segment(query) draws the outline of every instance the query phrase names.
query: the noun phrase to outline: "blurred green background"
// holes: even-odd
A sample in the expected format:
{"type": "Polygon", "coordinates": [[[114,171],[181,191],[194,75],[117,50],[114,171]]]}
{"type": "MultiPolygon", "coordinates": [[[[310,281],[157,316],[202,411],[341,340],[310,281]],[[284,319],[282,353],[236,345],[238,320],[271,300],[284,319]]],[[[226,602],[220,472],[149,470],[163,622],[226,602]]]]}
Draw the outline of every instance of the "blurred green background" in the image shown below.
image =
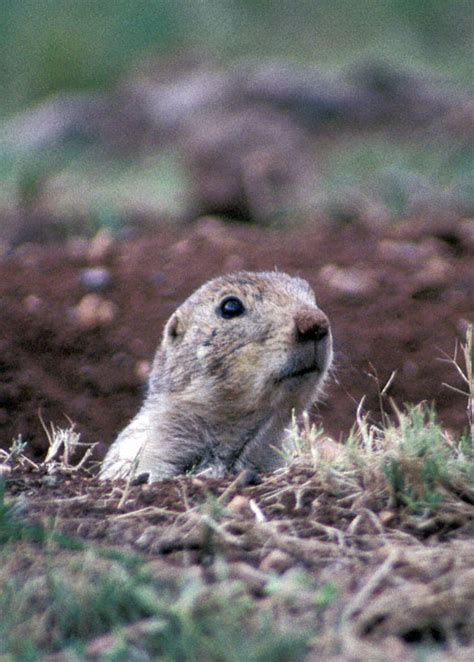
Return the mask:
{"type": "Polygon", "coordinates": [[[0,86],[1,90],[0,113],[7,114],[57,90],[111,87],[132,62],[150,53],[165,53],[191,47],[228,59],[244,56],[296,58],[330,68],[338,67],[365,56],[375,56],[410,67],[425,67],[466,84],[472,77],[473,4],[470,0],[282,0],[190,0],[186,2],[167,0],[0,0],[0,86]]]}
{"type": "MultiPolygon", "coordinates": [[[[471,0],[262,0],[187,0],[0,0],[0,120],[4,120],[59,91],[111,90],[147,56],[190,52],[217,57],[225,63],[248,57],[317,65],[324,70],[340,70],[367,59],[383,61],[398,68],[445,80],[461,91],[472,89],[474,8],[471,0]]],[[[91,223],[91,233],[98,227],[125,224],[126,208],[137,208],[177,218],[183,211],[187,181],[176,153],[160,153],[130,160],[106,159],[79,147],[26,151],[0,135],[0,210],[36,199],[48,183],[48,205],[66,217],[78,211],[85,213],[91,223]]],[[[327,151],[320,185],[323,207],[338,205],[347,189],[349,198],[359,191],[391,218],[411,213],[413,192],[444,206],[460,200],[464,208],[474,209],[473,154],[466,146],[465,134],[452,142],[450,135],[441,139],[437,130],[415,142],[412,135],[354,135],[327,151]]]]}

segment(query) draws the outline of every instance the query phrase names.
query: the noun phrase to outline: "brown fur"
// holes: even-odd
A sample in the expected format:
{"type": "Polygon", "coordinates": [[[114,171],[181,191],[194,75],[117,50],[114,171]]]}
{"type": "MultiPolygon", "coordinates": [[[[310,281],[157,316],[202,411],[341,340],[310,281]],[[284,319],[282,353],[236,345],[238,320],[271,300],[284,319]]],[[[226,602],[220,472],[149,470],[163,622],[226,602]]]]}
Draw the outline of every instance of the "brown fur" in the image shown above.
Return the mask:
{"type": "Polygon", "coordinates": [[[148,472],[151,481],[167,478],[194,469],[207,469],[210,474],[217,475],[249,468],[259,471],[273,469],[282,462],[274,448],[280,445],[290,421],[292,410],[301,411],[313,402],[320,388],[332,359],[331,335],[327,318],[317,306],[313,293],[306,281],[277,272],[241,272],[215,279],[203,285],[181,305],[166,324],[161,345],[156,353],[149,383],[149,391],[141,410],[112,445],[104,461],[101,474],[103,478],[123,477],[133,470],[136,475],[148,472]],[[229,319],[223,319],[219,305],[228,296],[238,297],[246,309],[242,315],[229,319]]]}

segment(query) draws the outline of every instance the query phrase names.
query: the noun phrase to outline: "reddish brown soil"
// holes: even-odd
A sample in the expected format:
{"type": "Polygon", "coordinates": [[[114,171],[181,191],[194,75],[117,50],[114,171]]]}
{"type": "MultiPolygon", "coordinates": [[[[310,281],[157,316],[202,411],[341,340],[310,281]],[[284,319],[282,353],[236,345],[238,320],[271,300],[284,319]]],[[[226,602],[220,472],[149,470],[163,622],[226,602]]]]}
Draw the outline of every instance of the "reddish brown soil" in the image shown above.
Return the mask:
{"type": "MultiPolygon", "coordinates": [[[[99,442],[99,455],[138,408],[146,383],[145,368],[159,342],[162,325],[176,306],[195,288],[210,277],[235,269],[280,269],[304,276],[314,286],[321,306],[332,319],[336,349],[336,369],[323,402],[314,413],[337,439],[352,428],[360,399],[376,421],[380,411],[379,392],[394,371],[398,371],[382,401],[390,412],[390,395],[400,407],[404,402],[434,401],[442,423],[459,432],[467,425],[464,397],[442,385],[463,386],[453,364],[440,360],[451,355],[474,315],[474,241],[470,221],[454,221],[435,226],[413,221],[378,234],[361,225],[316,227],[287,232],[224,225],[209,218],[182,232],[164,228],[130,241],[76,240],[52,247],[26,243],[2,257],[0,271],[0,447],[7,448],[19,433],[29,442],[27,454],[43,459],[48,442],[40,420],[64,427],[74,420],[84,442],[99,442]],[[90,267],[102,267],[111,281],[92,293],[90,267]]],[[[414,645],[428,643],[452,660],[454,649],[472,658],[472,500],[467,490],[447,496],[442,508],[428,516],[412,517],[406,508],[393,509],[388,495],[355,480],[340,481],[337,474],[318,474],[311,465],[296,461],[287,471],[267,476],[255,485],[241,485],[233,476],[218,480],[187,476],[151,485],[127,485],[122,481],[101,483],[87,471],[49,464],[37,467],[26,457],[1,468],[6,479],[7,505],[12,497],[27,540],[44,540],[43,526],[53,522],[58,556],[82,541],[139,553],[151,562],[154,575],[178,583],[187,572],[217,591],[222,574],[220,562],[225,559],[229,579],[240,581],[258,604],[268,599],[268,583],[275,572],[284,579],[302,567],[319,586],[335,586],[336,598],[318,617],[318,633],[311,644],[311,658],[340,659],[415,659],[414,645]]],[[[308,618],[314,626],[314,593],[304,594],[298,588],[299,604],[286,609],[296,623],[308,618]]],[[[110,634],[89,641],[84,659],[99,659],[96,651],[114,648],[110,634]]]]}
{"type": "MultiPolygon", "coordinates": [[[[83,470],[75,471],[53,462],[35,468],[24,456],[17,465],[2,466],[6,476],[7,504],[14,503],[15,530],[6,526],[2,534],[45,543],[58,565],[67,561],[70,549],[115,547],[141,556],[155,580],[178,585],[193,577],[215,595],[230,581],[237,580],[256,607],[268,607],[275,575],[288,589],[288,598],[277,597],[272,614],[290,622],[296,631],[306,624],[317,632],[304,659],[413,661],[420,658],[416,647],[427,644],[440,660],[472,660],[474,635],[473,569],[474,555],[472,546],[473,510],[469,488],[458,494],[446,492],[443,506],[430,513],[411,513],[409,508],[389,509],[388,493],[366,486],[361,472],[351,471],[344,480],[340,472],[320,473],[307,461],[296,461],[285,471],[265,476],[257,485],[241,485],[240,478],[204,479],[187,475],[152,485],[126,485],[124,481],[100,482],[83,470]],[[324,597],[314,587],[329,588],[332,596],[314,610],[315,599],[324,597]],[[305,570],[304,585],[298,574],[305,570]]],[[[115,637],[108,633],[86,642],[85,660],[97,660],[114,647],[115,637]]],[[[21,558],[27,548],[25,542],[17,545],[20,572],[31,565],[31,558],[42,559],[37,545],[26,562],[21,558]]],[[[139,630],[129,632],[130,640],[146,643],[139,630]]],[[[56,662],[68,658],[61,652],[44,658],[56,662]]]]}
{"type": "Polygon", "coordinates": [[[182,233],[163,228],[135,240],[113,242],[109,247],[78,240],[55,246],[24,245],[5,255],[0,263],[0,445],[6,449],[19,433],[29,442],[30,452],[41,458],[48,443],[39,419],[67,426],[66,416],[75,422],[85,442],[99,442],[99,453],[103,453],[118,431],[136,413],[145,389],[143,362],[152,358],[164,321],[187,295],[208,278],[236,269],[279,269],[303,276],[314,286],[321,306],[332,319],[336,351],[336,369],[324,402],[318,406],[316,414],[330,434],[338,438],[346,434],[353,424],[358,403],[365,395],[364,406],[376,419],[380,408],[378,393],[394,371],[398,371],[388,392],[396,403],[434,401],[442,424],[459,431],[467,424],[462,397],[442,384],[447,382],[458,388],[462,386],[453,366],[441,360],[453,354],[456,342],[463,338],[467,320],[474,321],[474,250],[469,221],[451,221],[426,228],[421,221],[406,223],[382,237],[360,225],[319,227],[280,232],[244,226],[227,226],[208,218],[182,233]],[[111,281],[99,296],[115,305],[107,321],[100,322],[94,314],[88,322],[73,312],[90,289],[83,283],[83,269],[98,266],[107,268],[111,281]],[[339,286],[338,281],[354,269],[361,283],[352,294],[339,286]]]}

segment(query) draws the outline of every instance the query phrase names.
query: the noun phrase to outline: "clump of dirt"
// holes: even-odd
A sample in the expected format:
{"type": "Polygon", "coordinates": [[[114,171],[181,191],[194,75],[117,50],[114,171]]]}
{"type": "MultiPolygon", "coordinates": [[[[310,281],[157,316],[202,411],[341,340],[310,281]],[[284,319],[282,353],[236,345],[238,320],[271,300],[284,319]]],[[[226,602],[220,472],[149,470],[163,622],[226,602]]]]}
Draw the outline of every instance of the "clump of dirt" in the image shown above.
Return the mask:
{"type": "Polygon", "coordinates": [[[467,423],[461,396],[443,384],[463,387],[453,366],[442,360],[454,353],[456,342],[464,337],[467,320],[473,322],[474,276],[472,221],[446,219],[446,223],[429,226],[418,218],[380,234],[358,224],[339,227],[320,225],[285,232],[223,223],[207,217],[183,233],[160,226],[154,233],[127,241],[117,241],[102,232],[93,240],[73,239],[64,244],[45,246],[25,244],[3,255],[0,262],[0,444],[4,449],[21,433],[32,454],[42,458],[48,443],[39,416],[60,426],[68,417],[75,422],[84,442],[99,442],[98,454],[102,454],[117,433],[137,411],[145,390],[147,370],[160,337],[163,324],[177,305],[205,280],[223,273],[241,269],[279,269],[305,277],[315,289],[319,304],[331,317],[335,338],[335,372],[323,401],[313,413],[336,440],[347,434],[354,422],[356,408],[364,396],[364,407],[376,420],[380,412],[380,392],[395,370],[396,374],[383,398],[388,409],[388,396],[401,406],[404,402],[435,401],[441,422],[459,433],[467,423]]]}

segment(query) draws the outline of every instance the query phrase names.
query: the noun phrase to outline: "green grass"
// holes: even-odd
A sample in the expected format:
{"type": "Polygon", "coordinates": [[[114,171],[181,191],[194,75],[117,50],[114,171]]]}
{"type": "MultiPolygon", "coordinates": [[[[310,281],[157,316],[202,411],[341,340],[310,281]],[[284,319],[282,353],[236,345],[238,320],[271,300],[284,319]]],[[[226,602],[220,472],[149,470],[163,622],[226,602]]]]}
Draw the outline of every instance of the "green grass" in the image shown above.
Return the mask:
{"type": "Polygon", "coordinates": [[[183,569],[183,582],[177,587],[154,576],[144,562],[139,565],[104,559],[91,549],[76,554],[62,552],[53,546],[42,550],[24,545],[4,548],[0,555],[1,566],[0,575],[0,655],[10,655],[12,659],[39,659],[46,653],[60,650],[81,656],[89,642],[107,633],[112,636],[106,647],[108,659],[153,659],[157,656],[165,660],[230,660],[235,662],[277,660],[300,659],[309,634],[278,631],[272,622],[269,611],[259,610],[238,582],[223,582],[212,594],[201,581],[191,579],[183,569]]]}
{"type": "MultiPolygon", "coordinates": [[[[156,577],[144,560],[134,555],[101,549],[28,522],[21,510],[18,500],[7,502],[2,491],[0,505],[0,655],[5,660],[39,660],[46,654],[61,650],[73,659],[82,658],[88,642],[110,632],[103,659],[120,660],[140,659],[199,660],[268,662],[275,660],[302,659],[310,632],[282,630],[274,625],[270,609],[259,609],[239,582],[225,579],[225,566],[219,589],[210,591],[204,583],[183,570],[181,582],[156,577]]],[[[314,609],[320,609],[326,605],[315,588],[314,609]]]]}
{"type": "MultiPolygon", "coordinates": [[[[365,0],[356,3],[349,0],[329,0],[273,3],[230,0],[207,0],[197,3],[146,0],[131,4],[128,0],[80,1],[73,3],[62,0],[50,0],[40,3],[29,0],[0,0],[0,88],[4,92],[0,100],[0,119],[29,106],[54,93],[71,90],[110,90],[134,65],[151,54],[167,55],[192,49],[229,61],[244,57],[291,59],[318,65],[325,69],[347,68],[364,59],[373,57],[402,67],[446,76],[464,87],[472,85],[471,38],[474,13],[468,0],[365,0]]],[[[98,158],[87,146],[74,144],[24,155],[0,136],[0,207],[47,201],[47,207],[56,218],[68,220],[75,216],[87,217],[85,234],[92,234],[103,226],[114,229],[124,227],[128,211],[151,212],[161,217],[179,217],[186,211],[188,184],[176,154],[170,152],[141,162],[129,163],[98,158]]],[[[398,137],[374,136],[339,141],[321,162],[323,172],[310,209],[289,210],[292,217],[314,217],[313,205],[335,217],[347,218],[354,206],[363,213],[365,205],[393,218],[414,213],[422,206],[474,209],[474,165],[472,151],[462,144],[415,140],[402,142],[398,137]]]]}
{"type": "Polygon", "coordinates": [[[474,154],[465,141],[444,140],[440,134],[436,140],[429,141],[422,136],[408,140],[375,133],[369,136],[352,136],[339,142],[336,147],[328,152],[326,160],[322,160],[322,190],[321,199],[329,211],[335,214],[354,199],[364,198],[394,218],[400,218],[422,209],[440,209],[444,205],[446,209],[454,204],[474,211],[474,154]]]}
{"type": "Polygon", "coordinates": [[[411,66],[428,68],[462,81],[472,80],[470,39],[473,19],[472,8],[467,0],[364,0],[356,3],[349,0],[328,0],[273,3],[267,0],[257,3],[247,0],[204,0],[198,3],[176,2],[169,0],[141,0],[133,4],[126,0],[104,0],[100,3],[84,0],[73,3],[62,0],[46,0],[40,3],[29,0],[0,0],[1,21],[0,26],[0,87],[3,91],[0,113],[10,112],[56,91],[67,89],[104,89],[114,84],[126,67],[150,52],[166,53],[193,47],[229,59],[245,56],[295,58],[331,67],[348,64],[361,57],[375,56],[411,66]]]}
{"type": "MultiPolygon", "coordinates": [[[[132,571],[120,563],[97,558],[93,552],[87,552],[77,555],[64,554],[58,558],[58,551],[52,547],[41,554],[36,550],[29,549],[26,553],[20,548],[17,552],[27,567],[2,580],[2,594],[0,600],[0,612],[2,616],[0,651],[4,654],[8,652],[21,656],[26,649],[33,650],[35,646],[44,650],[54,650],[106,632],[111,628],[141,618],[149,617],[155,612],[154,601],[155,593],[148,588],[147,577],[141,575],[139,570],[132,571]]],[[[7,549],[2,552],[3,576],[7,569],[11,571],[7,549]]]]}
{"type": "Polygon", "coordinates": [[[452,511],[464,512],[474,501],[474,445],[467,433],[459,439],[454,439],[437,423],[433,408],[422,403],[402,411],[397,411],[392,420],[387,419],[382,427],[368,423],[368,417],[360,418],[346,444],[340,447],[337,457],[329,463],[322,459],[318,448],[324,439],[324,432],[313,427],[301,430],[293,429],[287,454],[302,458],[313,463],[315,474],[331,493],[344,497],[353,491],[360,492],[364,502],[379,504],[379,508],[394,509],[402,522],[412,517],[424,519],[434,517],[445,508],[452,511]]]}
{"type": "Polygon", "coordinates": [[[380,468],[386,480],[395,505],[408,508],[413,513],[431,512],[436,511],[446,498],[450,490],[456,493],[458,485],[465,485],[467,496],[474,486],[474,453],[469,440],[465,436],[455,443],[436,423],[433,410],[420,406],[412,409],[405,414],[398,414],[398,425],[389,427],[385,432],[388,448],[380,468]]]}
{"type": "MultiPolygon", "coordinates": [[[[179,218],[186,212],[188,183],[178,157],[172,150],[154,157],[133,161],[96,159],[92,154],[70,147],[34,154],[20,155],[6,149],[0,159],[0,205],[13,205],[16,200],[31,206],[44,195],[55,217],[69,219],[79,217],[84,219],[83,233],[92,235],[103,227],[113,231],[126,227],[128,215],[137,212],[151,213],[161,218],[179,218]]],[[[340,139],[333,147],[320,154],[321,178],[308,200],[309,208],[323,210],[336,219],[360,212],[368,205],[378,209],[379,213],[393,219],[401,218],[421,210],[459,207],[466,210],[474,210],[474,155],[464,144],[452,142],[448,148],[442,138],[427,145],[423,139],[408,141],[376,134],[368,136],[353,136],[340,139]]],[[[303,218],[308,215],[308,209],[299,209],[303,218]]]]}

